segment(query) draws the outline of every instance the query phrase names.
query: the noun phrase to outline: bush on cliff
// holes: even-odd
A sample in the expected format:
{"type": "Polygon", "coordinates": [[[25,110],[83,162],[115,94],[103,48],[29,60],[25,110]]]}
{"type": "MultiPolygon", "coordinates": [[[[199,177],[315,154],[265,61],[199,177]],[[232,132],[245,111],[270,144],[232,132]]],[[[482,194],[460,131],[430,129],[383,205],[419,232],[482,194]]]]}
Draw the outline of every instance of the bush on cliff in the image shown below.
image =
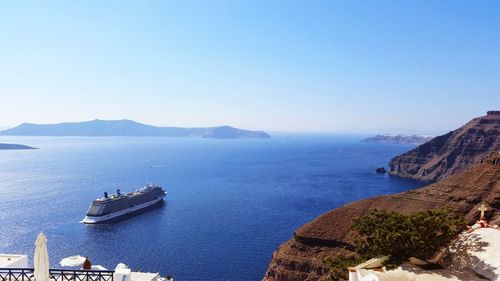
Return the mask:
{"type": "Polygon", "coordinates": [[[344,255],[346,256],[341,256],[334,259],[329,257],[325,258],[323,261],[324,266],[329,269],[330,273],[328,281],[343,281],[349,279],[349,275],[347,269],[348,267],[352,267],[364,261],[355,255],[344,255]]]}
{"type": "Polygon", "coordinates": [[[462,218],[450,218],[451,209],[447,208],[421,211],[408,215],[382,210],[374,210],[367,214],[359,218],[353,220],[352,228],[360,234],[361,238],[356,243],[356,252],[364,258],[370,258],[378,256],[388,256],[389,258],[384,265],[389,269],[395,268],[411,257],[415,257],[424,260],[429,260],[440,248],[449,244],[465,227],[465,220],[462,218]]]}

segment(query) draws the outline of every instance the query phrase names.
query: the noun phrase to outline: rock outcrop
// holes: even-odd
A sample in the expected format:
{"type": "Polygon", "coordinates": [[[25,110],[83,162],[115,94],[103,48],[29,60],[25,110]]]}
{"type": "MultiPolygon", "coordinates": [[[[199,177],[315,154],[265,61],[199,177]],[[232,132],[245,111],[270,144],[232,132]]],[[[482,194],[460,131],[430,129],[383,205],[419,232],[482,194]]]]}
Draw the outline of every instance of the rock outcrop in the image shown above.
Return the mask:
{"type": "MultiPolygon", "coordinates": [[[[297,229],[293,238],[283,244],[274,252],[272,260],[264,277],[264,281],[303,281],[326,280],[328,273],[322,262],[325,257],[333,257],[344,254],[353,250],[353,243],[356,238],[356,233],[350,229],[352,219],[367,213],[371,209],[383,209],[406,213],[411,213],[419,210],[449,206],[453,208],[454,215],[464,216],[469,223],[474,222],[478,217],[477,207],[483,202],[488,206],[487,218],[491,218],[493,223],[500,223],[500,151],[495,151],[471,168],[425,187],[397,194],[382,196],[355,202],[333,210],[324,214],[313,221],[297,229]]],[[[479,122],[484,119],[488,122],[496,122],[489,118],[479,118],[479,122]]]]}
{"type": "Polygon", "coordinates": [[[425,181],[437,181],[445,178],[451,175],[471,167],[491,152],[500,149],[500,111],[488,111],[486,116],[479,117],[472,120],[463,126],[442,136],[439,136],[423,144],[414,149],[392,159],[389,164],[389,173],[393,175],[425,181]]]}

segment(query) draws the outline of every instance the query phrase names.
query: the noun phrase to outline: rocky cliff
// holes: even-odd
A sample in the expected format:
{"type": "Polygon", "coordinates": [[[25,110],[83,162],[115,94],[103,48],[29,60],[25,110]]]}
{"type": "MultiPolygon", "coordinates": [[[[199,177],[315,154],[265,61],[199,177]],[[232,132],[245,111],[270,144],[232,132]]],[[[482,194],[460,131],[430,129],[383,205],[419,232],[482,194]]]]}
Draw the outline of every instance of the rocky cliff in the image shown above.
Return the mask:
{"type": "Polygon", "coordinates": [[[479,117],[472,120],[463,126],[444,135],[435,138],[421,145],[414,149],[392,159],[389,164],[390,168],[389,173],[397,176],[426,181],[437,181],[468,168],[474,165],[489,153],[500,149],[500,111],[489,111],[486,116],[479,117]]]}
{"type": "MultiPolygon", "coordinates": [[[[265,281],[303,281],[326,280],[328,272],[323,266],[323,259],[328,256],[333,257],[343,254],[352,250],[356,233],[350,230],[352,218],[362,215],[375,208],[409,213],[428,208],[441,208],[445,206],[452,206],[454,214],[464,216],[472,224],[478,217],[477,207],[483,202],[488,205],[487,217],[500,224],[500,150],[491,153],[476,165],[471,168],[425,187],[397,194],[377,197],[355,202],[333,210],[324,214],[313,221],[297,229],[293,238],[281,245],[275,252],[264,278],[265,281]]],[[[486,117],[473,120],[474,126],[476,122],[489,124],[497,122],[495,118],[486,117]]]]}

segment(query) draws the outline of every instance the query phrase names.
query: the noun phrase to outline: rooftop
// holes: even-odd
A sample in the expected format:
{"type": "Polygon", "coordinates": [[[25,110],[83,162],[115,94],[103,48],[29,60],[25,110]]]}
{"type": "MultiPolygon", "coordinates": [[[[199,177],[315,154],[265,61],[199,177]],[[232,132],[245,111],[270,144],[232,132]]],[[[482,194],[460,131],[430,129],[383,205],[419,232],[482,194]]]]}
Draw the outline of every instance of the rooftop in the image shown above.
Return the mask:
{"type": "Polygon", "coordinates": [[[8,254],[0,254],[0,268],[18,267],[23,266],[26,261],[27,264],[27,257],[26,255],[8,254]]]}

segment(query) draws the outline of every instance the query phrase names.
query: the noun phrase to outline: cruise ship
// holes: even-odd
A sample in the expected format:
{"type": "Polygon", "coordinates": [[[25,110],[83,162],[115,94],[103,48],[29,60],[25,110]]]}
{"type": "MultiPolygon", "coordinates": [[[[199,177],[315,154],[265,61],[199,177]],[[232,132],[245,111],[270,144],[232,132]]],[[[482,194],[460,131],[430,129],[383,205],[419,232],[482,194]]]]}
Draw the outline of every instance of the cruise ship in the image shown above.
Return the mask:
{"type": "Polygon", "coordinates": [[[136,190],[136,191],[123,194],[118,189],[116,194],[109,195],[104,191],[104,197],[96,199],[91,204],[85,217],[82,221],[82,223],[91,224],[106,222],[116,218],[128,215],[159,203],[163,201],[167,192],[162,189],[159,185],[149,184],[145,186],[136,190]]]}

